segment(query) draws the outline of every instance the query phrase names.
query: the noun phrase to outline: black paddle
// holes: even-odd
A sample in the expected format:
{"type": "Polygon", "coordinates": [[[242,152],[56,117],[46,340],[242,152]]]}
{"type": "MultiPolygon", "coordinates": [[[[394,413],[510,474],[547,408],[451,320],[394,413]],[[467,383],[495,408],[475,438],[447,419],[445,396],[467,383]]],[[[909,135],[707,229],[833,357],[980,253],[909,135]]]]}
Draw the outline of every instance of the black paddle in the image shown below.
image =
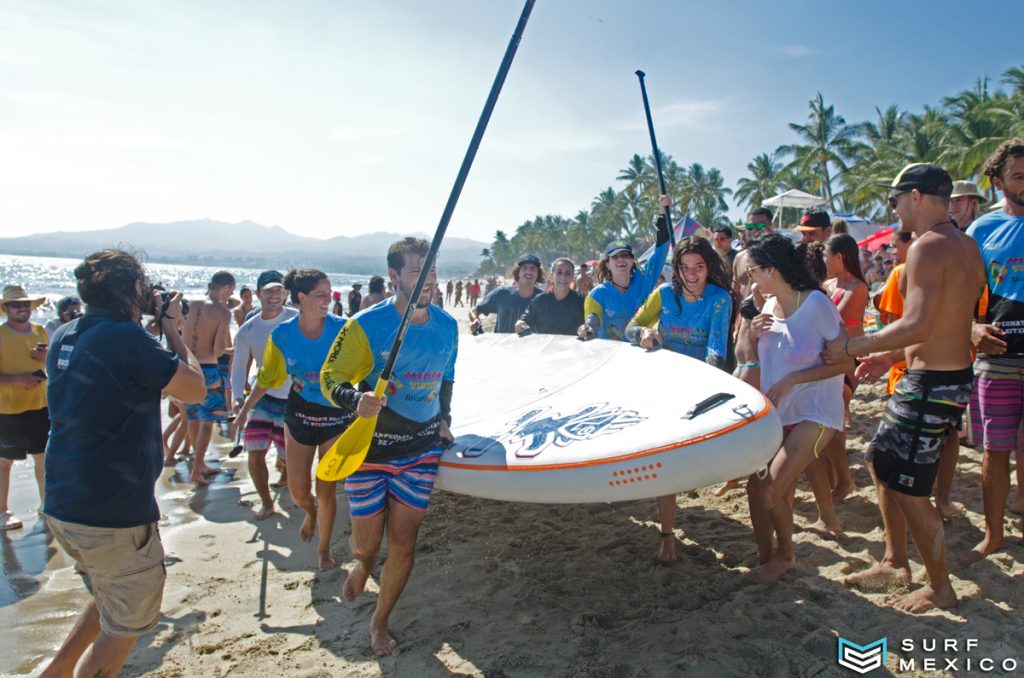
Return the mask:
{"type": "MultiPolygon", "coordinates": [[[[654,127],[644,80],[646,74],[642,71],[638,69],[635,73],[638,77],[640,84],[648,129],[652,146],[652,150],[658,177],[660,193],[667,196],[667,191],[661,163],[661,159],[656,140],[654,127]]],[[[668,225],[671,245],[674,249],[675,243],[674,226],[671,217],[671,210],[669,205],[664,208],[664,215],[668,225]]]]}
{"type": "MultiPolygon", "coordinates": [[[[379,398],[387,385],[426,280],[429,274],[457,203],[504,82],[520,42],[536,0],[527,0],[499,68],[435,233],[403,316],[396,336],[374,392],[379,398]]],[[[365,419],[361,417],[354,421],[322,458],[317,468],[317,476],[324,481],[337,481],[354,471],[366,456],[376,424],[376,417],[365,419]]]]}

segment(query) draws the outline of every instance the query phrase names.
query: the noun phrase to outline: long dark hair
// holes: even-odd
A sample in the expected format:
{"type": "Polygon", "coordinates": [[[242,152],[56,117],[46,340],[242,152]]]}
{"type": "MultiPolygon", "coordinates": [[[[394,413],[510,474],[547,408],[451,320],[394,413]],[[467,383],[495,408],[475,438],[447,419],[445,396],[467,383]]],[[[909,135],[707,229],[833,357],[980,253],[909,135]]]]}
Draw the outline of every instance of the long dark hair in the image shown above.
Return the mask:
{"type": "Polygon", "coordinates": [[[117,249],[105,249],[88,255],[74,271],[79,296],[88,306],[101,307],[109,310],[125,320],[136,321],[147,307],[149,290],[146,273],[138,259],[128,252],[117,249]],[[141,295],[136,288],[136,282],[142,282],[141,295]]]}
{"type": "Polygon", "coordinates": [[[804,262],[812,276],[820,283],[826,279],[827,275],[827,268],[824,257],[825,253],[825,245],[821,242],[816,241],[814,242],[803,242],[796,244],[795,248],[798,255],[804,262]]]}
{"type": "Polygon", "coordinates": [[[748,249],[749,255],[760,267],[777,269],[784,281],[797,291],[822,290],[819,284],[811,274],[802,257],[798,254],[794,245],[787,237],[776,233],[766,233],[755,238],[748,243],[748,249]]]}
{"type": "Polygon", "coordinates": [[[867,283],[861,269],[859,258],[859,248],[855,239],[851,236],[847,234],[838,234],[830,236],[825,242],[825,248],[827,253],[831,255],[838,254],[841,256],[845,269],[852,275],[866,285],[867,283]]]}
{"type": "Polygon", "coordinates": [[[699,236],[682,238],[675,246],[672,256],[672,287],[675,299],[680,312],[682,311],[682,295],[686,288],[685,283],[678,271],[684,255],[689,254],[697,254],[702,258],[708,271],[707,283],[716,285],[729,293],[731,286],[730,277],[722,258],[714,249],[708,240],[699,236]]]}
{"type": "Polygon", "coordinates": [[[299,304],[298,293],[309,294],[322,281],[328,279],[327,275],[323,272],[317,269],[308,268],[306,269],[292,269],[284,276],[283,283],[284,287],[290,293],[290,297],[293,304],[299,304]]]}

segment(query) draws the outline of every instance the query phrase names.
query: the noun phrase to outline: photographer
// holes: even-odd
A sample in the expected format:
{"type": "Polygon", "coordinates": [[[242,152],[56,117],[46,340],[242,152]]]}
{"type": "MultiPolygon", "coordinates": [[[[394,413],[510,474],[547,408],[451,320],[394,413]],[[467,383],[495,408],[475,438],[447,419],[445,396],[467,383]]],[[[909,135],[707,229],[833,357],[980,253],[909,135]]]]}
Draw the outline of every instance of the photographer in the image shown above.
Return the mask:
{"type": "Polygon", "coordinates": [[[47,322],[45,328],[48,337],[52,338],[59,327],[81,316],[82,315],[80,299],[73,297],[63,297],[56,305],[57,317],[47,322]]]}
{"type": "Polygon", "coordinates": [[[47,358],[49,381],[48,394],[52,424],[46,458],[46,496],[44,511],[51,533],[90,578],[92,598],[42,676],[72,675],[80,657],[86,654],[78,675],[115,675],[140,636],[154,627],[159,619],[165,575],[154,486],[162,470],[160,391],[187,403],[202,401],[205,395],[203,372],[175,328],[181,313],[181,295],[175,292],[166,302],[148,286],[143,266],[131,255],[119,250],[104,250],[88,255],[75,271],[79,295],[87,307],[84,316],[60,327],[53,338],[47,358]],[[142,315],[152,304],[171,350],[166,350],[138,324],[142,315]]]}

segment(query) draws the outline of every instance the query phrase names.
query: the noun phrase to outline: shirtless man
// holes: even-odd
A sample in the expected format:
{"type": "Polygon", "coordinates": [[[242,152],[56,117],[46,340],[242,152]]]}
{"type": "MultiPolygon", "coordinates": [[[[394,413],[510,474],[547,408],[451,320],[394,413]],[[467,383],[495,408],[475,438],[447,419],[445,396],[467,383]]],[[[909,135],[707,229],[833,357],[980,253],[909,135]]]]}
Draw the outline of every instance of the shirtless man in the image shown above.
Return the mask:
{"type": "Polygon", "coordinates": [[[579,274],[575,280],[575,286],[574,288],[580,296],[585,297],[594,286],[594,281],[592,276],[589,272],[586,262],[579,265],[579,274]]]}
{"type": "Polygon", "coordinates": [[[953,606],[959,601],[949,581],[941,517],[929,500],[946,436],[955,436],[973,387],[971,328],[974,309],[985,283],[985,268],[977,245],[950,221],[947,210],[953,182],[945,171],[934,165],[910,164],[893,180],[889,202],[904,227],[917,235],[908,252],[902,284],[905,301],[903,316],[872,336],[848,337],[844,328],[837,339],[828,343],[822,357],[830,364],[858,355],[867,356],[857,370],[857,377],[879,378],[905,352],[909,368],[886,407],[886,413],[867,452],[884,524],[886,547],[882,561],[869,569],[846,578],[843,584],[873,587],[912,582],[906,543],[908,528],[925,566],[929,584],[897,599],[895,608],[912,613],[953,606]]]}
{"type": "Polygon", "coordinates": [[[230,340],[229,328],[232,316],[226,303],[233,293],[236,282],[232,274],[226,271],[219,271],[213,275],[208,287],[207,298],[191,302],[184,328],[183,338],[201,365],[205,379],[207,394],[203,403],[187,405],[189,436],[193,442],[195,457],[190,480],[200,486],[210,485],[206,477],[217,473],[218,469],[205,465],[205,455],[210,442],[214,422],[226,421],[229,415],[226,397],[227,383],[218,364],[219,358],[226,353],[230,340]]]}

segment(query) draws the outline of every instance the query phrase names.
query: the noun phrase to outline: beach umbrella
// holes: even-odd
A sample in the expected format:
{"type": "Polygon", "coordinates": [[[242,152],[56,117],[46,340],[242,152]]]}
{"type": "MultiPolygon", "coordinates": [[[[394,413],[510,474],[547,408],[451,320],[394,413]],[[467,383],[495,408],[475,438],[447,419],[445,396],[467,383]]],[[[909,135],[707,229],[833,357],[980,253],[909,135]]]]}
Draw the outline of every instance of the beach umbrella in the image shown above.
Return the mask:
{"type": "Polygon", "coordinates": [[[872,235],[862,240],[858,241],[858,247],[865,248],[869,251],[876,251],[884,245],[888,245],[892,234],[895,230],[894,227],[887,227],[879,230],[872,235]]]}
{"type": "Polygon", "coordinates": [[[858,241],[869,237],[881,227],[868,218],[853,214],[832,214],[832,219],[841,219],[847,222],[849,234],[858,241]]]}

